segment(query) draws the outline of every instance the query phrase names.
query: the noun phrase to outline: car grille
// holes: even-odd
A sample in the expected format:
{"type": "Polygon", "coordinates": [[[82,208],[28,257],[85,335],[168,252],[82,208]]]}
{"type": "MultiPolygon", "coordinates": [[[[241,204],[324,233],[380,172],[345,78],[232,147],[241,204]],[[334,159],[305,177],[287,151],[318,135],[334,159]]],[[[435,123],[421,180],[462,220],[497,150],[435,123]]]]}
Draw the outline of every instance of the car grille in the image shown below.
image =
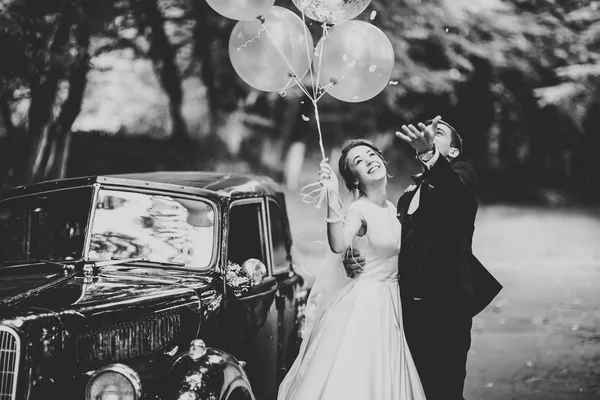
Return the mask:
{"type": "Polygon", "coordinates": [[[179,335],[180,327],[180,315],[171,311],[154,315],[145,319],[127,322],[84,333],[77,338],[77,350],[78,360],[81,365],[91,365],[104,363],[109,361],[116,362],[147,355],[165,348],[172,344],[179,335]]]}
{"type": "Polygon", "coordinates": [[[5,326],[0,326],[0,400],[11,400],[15,399],[16,395],[18,369],[20,358],[20,350],[21,345],[19,337],[13,329],[5,326]]]}

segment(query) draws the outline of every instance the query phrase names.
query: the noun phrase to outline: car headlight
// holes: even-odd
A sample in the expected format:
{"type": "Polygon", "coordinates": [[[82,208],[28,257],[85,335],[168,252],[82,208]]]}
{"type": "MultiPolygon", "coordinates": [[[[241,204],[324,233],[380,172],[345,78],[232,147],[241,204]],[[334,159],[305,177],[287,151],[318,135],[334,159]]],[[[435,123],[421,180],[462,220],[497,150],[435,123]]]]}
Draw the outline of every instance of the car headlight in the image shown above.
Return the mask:
{"type": "Polygon", "coordinates": [[[86,388],[86,400],[138,400],[141,396],[141,381],[138,374],[128,366],[121,364],[112,364],[98,370],[91,376],[86,388]]]}

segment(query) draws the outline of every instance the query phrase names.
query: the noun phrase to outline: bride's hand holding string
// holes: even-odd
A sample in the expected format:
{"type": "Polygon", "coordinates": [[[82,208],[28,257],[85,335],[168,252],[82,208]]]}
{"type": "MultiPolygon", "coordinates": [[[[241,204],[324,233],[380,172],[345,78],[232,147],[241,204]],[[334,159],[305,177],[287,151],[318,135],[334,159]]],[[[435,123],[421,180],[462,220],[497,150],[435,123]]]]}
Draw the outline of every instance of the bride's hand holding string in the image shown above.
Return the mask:
{"type": "Polygon", "coordinates": [[[333,192],[338,193],[339,185],[339,181],[335,173],[332,168],[328,163],[328,158],[326,158],[321,161],[319,171],[319,183],[324,187],[328,189],[333,192]]]}
{"type": "Polygon", "coordinates": [[[336,174],[328,163],[328,158],[326,158],[321,161],[319,171],[319,182],[326,192],[327,210],[327,215],[326,220],[327,224],[336,224],[342,221],[343,217],[342,206],[339,196],[339,181],[336,174]]]}

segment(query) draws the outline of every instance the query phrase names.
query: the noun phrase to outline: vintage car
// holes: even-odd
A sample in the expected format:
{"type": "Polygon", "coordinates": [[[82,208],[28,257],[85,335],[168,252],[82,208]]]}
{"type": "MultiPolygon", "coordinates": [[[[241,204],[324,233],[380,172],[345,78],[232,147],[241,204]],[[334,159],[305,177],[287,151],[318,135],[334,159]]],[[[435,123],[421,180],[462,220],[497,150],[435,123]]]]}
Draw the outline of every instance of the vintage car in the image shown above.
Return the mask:
{"type": "Polygon", "coordinates": [[[0,196],[0,399],[85,399],[90,400],[183,399],[231,400],[275,398],[278,385],[297,354],[308,291],[291,258],[291,237],[283,192],[270,178],[198,172],[158,172],[152,173],[87,177],[40,183],[8,190],[0,196]]]}

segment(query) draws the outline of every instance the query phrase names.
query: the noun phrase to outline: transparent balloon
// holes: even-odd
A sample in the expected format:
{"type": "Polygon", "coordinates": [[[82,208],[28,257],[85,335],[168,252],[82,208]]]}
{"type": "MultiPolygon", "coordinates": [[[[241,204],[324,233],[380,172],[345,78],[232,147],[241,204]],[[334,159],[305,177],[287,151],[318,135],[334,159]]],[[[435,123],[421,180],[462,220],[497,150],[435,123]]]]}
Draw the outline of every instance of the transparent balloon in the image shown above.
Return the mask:
{"type": "Polygon", "coordinates": [[[320,87],[327,88],[327,93],[340,100],[348,102],[359,102],[368,100],[381,92],[389,82],[394,64],[394,52],[391,42],[384,32],[370,23],[359,21],[350,21],[331,28],[327,36],[322,38],[317,45],[314,61],[314,67],[318,74],[320,87]]]}
{"type": "Polygon", "coordinates": [[[228,18],[236,20],[251,20],[263,15],[273,6],[275,0],[206,0],[209,5],[218,13],[228,18]]]}
{"type": "Polygon", "coordinates": [[[237,22],[231,34],[229,44],[229,53],[232,64],[237,73],[247,84],[261,91],[278,92],[287,89],[295,84],[294,73],[301,80],[308,71],[312,59],[313,41],[307,27],[303,22],[294,12],[279,6],[273,6],[264,16],[264,25],[258,20],[237,22]]]}
{"type": "Polygon", "coordinates": [[[293,2],[300,11],[307,17],[316,21],[331,24],[338,24],[353,19],[363,12],[372,0],[293,0],[293,2]]]}

